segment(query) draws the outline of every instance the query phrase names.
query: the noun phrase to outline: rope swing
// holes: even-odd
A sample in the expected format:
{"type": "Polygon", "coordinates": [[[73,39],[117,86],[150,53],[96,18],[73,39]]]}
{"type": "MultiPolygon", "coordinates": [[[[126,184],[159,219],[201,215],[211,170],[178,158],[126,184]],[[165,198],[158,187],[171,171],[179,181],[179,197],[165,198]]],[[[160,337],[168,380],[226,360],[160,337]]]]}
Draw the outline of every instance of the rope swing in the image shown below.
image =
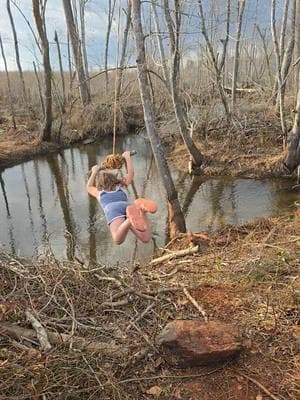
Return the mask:
{"type": "Polygon", "coordinates": [[[113,133],[112,154],[108,155],[102,163],[101,166],[102,169],[118,169],[122,168],[125,160],[122,156],[116,153],[116,134],[117,122],[118,100],[118,96],[117,92],[119,73],[119,56],[120,22],[120,12],[121,8],[119,3],[118,13],[117,30],[117,38],[116,61],[116,69],[114,91],[113,117],[113,133]]]}

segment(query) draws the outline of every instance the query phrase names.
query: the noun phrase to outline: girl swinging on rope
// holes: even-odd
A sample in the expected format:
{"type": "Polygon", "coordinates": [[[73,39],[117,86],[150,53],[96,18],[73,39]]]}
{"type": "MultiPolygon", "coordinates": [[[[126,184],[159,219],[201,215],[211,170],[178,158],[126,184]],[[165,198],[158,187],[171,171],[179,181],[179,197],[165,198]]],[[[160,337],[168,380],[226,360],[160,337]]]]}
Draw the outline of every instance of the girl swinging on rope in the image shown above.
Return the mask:
{"type": "Polygon", "coordinates": [[[98,200],[104,212],[111,235],[114,243],[119,245],[124,242],[130,229],[136,237],[144,243],[151,241],[151,228],[146,213],[149,212],[154,213],[158,210],[154,201],[139,198],[134,201],[134,205],[129,205],[127,195],[124,189],[130,185],[133,180],[134,172],[131,156],[129,151],[125,151],[122,156],[125,160],[127,171],[127,175],[121,180],[116,177],[115,170],[109,169],[103,169],[98,165],[93,166],[91,175],[88,180],[86,187],[87,192],[98,200]]]}

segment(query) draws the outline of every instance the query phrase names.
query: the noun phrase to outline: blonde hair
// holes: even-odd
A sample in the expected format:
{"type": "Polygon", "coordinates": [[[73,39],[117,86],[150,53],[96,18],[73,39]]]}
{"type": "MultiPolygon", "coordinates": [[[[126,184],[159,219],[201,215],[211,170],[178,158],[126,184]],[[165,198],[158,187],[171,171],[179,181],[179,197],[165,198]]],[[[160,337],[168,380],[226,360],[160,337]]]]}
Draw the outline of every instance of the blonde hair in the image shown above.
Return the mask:
{"type": "Polygon", "coordinates": [[[111,191],[115,190],[116,186],[124,184],[123,183],[123,181],[117,178],[113,173],[107,172],[102,170],[101,172],[100,170],[96,177],[96,186],[98,190],[111,191]]]}

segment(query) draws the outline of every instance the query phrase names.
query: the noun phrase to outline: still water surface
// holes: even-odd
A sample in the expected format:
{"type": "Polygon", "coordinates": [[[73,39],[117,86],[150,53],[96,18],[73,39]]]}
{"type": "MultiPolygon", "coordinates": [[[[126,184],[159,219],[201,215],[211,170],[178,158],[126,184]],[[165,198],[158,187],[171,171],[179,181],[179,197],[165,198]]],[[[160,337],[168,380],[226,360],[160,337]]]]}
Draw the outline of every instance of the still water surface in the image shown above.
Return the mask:
{"type": "MultiPolygon", "coordinates": [[[[0,246],[9,251],[25,257],[37,256],[51,250],[57,258],[71,258],[75,255],[84,260],[90,259],[103,263],[126,263],[131,259],[136,245],[135,238],[130,234],[122,246],[113,245],[109,235],[104,216],[96,200],[88,196],[85,190],[88,170],[111,152],[111,140],[99,143],[65,150],[63,153],[41,158],[4,170],[0,176],[1,189],[0,212],[0,246]]],[[[201,183],[201,179],[197,178],[192,179],[179,170],[172,172],[185,215],[188,231],[213,231],[229,223],[236,224],[259,217],[279,215],[291,211],[295,201],[300,199],[300,194],[292,190],[289,182],[239,179],[232,180],[224,179],[212,179],[201,183]]],[[[132,201],[136,194],[156,200],[159,206],[158,213],[150,216],[153,229],[153,241],[146,245],[138,243],[137,248],[137,258],[141,260],[150,257],[155,247],[164,245],[166,238],[167,207],[161,182],[152,156],[150,144],[144,137],[133,135],[120,139],[117,149],[120,153],[129,149],[135,149],[138,153],[134,156],[135,178],[134,187],[129,187],[129,197],[132,201]]]]}

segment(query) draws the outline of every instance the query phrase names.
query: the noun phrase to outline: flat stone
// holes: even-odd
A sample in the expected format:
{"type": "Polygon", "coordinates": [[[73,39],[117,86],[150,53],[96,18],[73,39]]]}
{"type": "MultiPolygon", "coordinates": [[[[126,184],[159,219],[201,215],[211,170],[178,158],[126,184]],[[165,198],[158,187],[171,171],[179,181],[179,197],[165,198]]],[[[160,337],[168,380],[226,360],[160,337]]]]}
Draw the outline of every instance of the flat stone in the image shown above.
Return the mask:
{"type": "Polygon", "coordinates": [[[162,349],[167,360],[172,364],[183,367],[201,365],[225,361],[238,355],[241,350],[241,342],[238,329],[231,325],[215,321],[206,322],[195,320],[174,320],[166,325],[157,338],[157,343],[162,349]]]}

